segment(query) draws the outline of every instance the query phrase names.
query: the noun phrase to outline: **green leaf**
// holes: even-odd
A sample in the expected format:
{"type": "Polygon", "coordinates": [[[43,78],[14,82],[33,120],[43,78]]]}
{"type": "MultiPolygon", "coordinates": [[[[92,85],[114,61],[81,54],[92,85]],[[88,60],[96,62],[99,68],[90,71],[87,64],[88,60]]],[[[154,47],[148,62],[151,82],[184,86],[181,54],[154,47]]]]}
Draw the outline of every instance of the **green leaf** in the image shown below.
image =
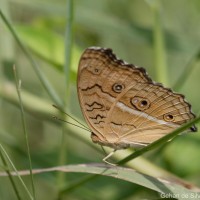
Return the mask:
{"type": "MultiPolygon", "coordinates": [[[[55,33],[48,29],[35,26],[27,26],[19,25],[15,27],[22,41],[38,56],[44,60],[49,63],[58,70],[63,71],[63,69],[65,58],[64,41],[64,37],[56,33],[55,33]]],[[[73,50],[72,55],[73,53],[72,60],[72,66],[71,68],[74,73],[76,72],[80,55],[80,50],[79,50],[75,47],[73,50]]]]}
{"type": "MultiPolygon", "coordinates": [[[[95,163],[96,164],[87,164],[71,165],[42,169],[33,170],[34,175],[35,174],[47,172],[57,171],[68,172],[74,172],[85,173],[98,174],[102,176],[107,176],[123,180],[142,186],[158,192],[161,193],[161,197],[163,198],[166,196],[174,197],[178,199],[184,199],[188,196],[188,199],[198,199],[200,198],[200,194],[199,192],[195,192],[186,188],[183,184],[178,183],[165,179],[157,178],[140,173],[132,169],[121,167],[113,167],[108,165],[95,163]]],[[[30,174],[29,173],[28,169],[27,171],[23,171],[19,172],[19,174],[24,175],[30,174]]],[[[187,186],[196,190],[200,190],[200,189],[188,184],[187,186]]],[[[0,173],[0,176],[6,176],[6,174],[4,173],[0,173]]]]}

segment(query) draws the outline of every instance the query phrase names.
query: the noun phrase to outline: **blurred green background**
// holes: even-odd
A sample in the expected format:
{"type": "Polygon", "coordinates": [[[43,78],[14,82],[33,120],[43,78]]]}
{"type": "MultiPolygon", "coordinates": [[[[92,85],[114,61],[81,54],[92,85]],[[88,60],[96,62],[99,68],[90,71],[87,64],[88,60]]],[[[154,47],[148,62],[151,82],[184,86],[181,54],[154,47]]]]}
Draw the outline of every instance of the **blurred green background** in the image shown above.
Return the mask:
{"type": "MultiPolygon", "coordinates": [[[[192,110],[199,115],[199,103],[200,95],[199,91],[200,81],[200,0],[176,0],[172,1],[164,0],[157,1],[151,0],[103,0],[99,1],[89,0],[74,0],[72,9],[73,15],[73,44],[70,68],[70,76],[66,75],[63,69],[67,62],[66,57],[66,45],[68,37],[66,28],[69,24],[67,0],[45,0],[41,1],[33,0],[0,0],[0,9],[11,23],[21,40],[28,48],[32,55],[58,95],[66,104],[67,110],[79,119],[83,120],[76,93],[76,73],[80,56],[84,49],[90,46],[110,47],[121,58],[136,65],[145,67],[152,79],[174,89],[177,92],[184,94],[186,98],[192,105],[192,110]],[[70,85],[66,86],[68,76],[70,85]],[[69,93],[69,99],[65,96],[69,93]]],[[[33,69],[30,62],[17,43],[1,18],[0,23],[0,142],[5,148],[18,170],[29,169],[26,145],[24,137],[18,99],[16,95],[15,84],[12,66],[16,65],[18,76],[22,81],[22,98],[25,109],[25,114],[33,168],[45,168],[65,164],[100,162],[104,156],[85,142],[80,140],[70,128],[65,131],[65,136],[62,135],[62,125],[51,116],[58,114],[56,109],[51,106],[57,103],[49,95],[33,69]]],[[[195,184],[200,186],[200,138],[199,133],[183,135],[177,138],[168,144],[161,150],[156,150],[144,156],[155,164],[195,184]]],[[[145,198],[152,199],[159,198],[159,194],[134,184],[106,177],[98,177],[63,195],[61,199],[140,199],[145,198]]],[[[62,181],[62,187],[68,186],[86,175],[77,173],[69,174],[65,177],[57,173],[39,174],[34,177],[37,199],[57,199],[58,188],[62,181]]],[[[0,199],[17,199],[8,178],[0,177],[0,199]]],[[[84,134],[85,140],[90,142],[90,134],[77,128],[78,134],[84,134]]],[[[30,186],[30,179],[26,176],[25,183],[30,186]]]]}

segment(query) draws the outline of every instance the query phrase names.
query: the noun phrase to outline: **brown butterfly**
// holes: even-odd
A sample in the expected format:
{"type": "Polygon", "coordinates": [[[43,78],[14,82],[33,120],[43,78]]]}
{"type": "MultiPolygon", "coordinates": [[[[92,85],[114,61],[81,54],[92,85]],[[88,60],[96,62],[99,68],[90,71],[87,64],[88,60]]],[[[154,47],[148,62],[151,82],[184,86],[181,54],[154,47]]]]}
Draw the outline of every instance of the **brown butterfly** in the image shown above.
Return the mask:
{"type": "MultiPolygon", "coordinates": [[[[86,49],[82,55],[79,63],[77,87],[80,105],[86,121],[92,132],[91,137],[94,142],[104,146],[112,147],[115,150],[131,147],[145,146],[155,141],[174,130],[195,117],[191,110],[191,105],[185,100],[183,95],[175,93],[170,89],[163,87],[161,84],[153,82],[146,72],[144,68],[138,67],[132,64],[129,64],[117,58],[111,49],[96,47],[91,47],[86,49]]],[[[193,132],[197,131],[197,128],[193,125],[189,130],[193,132]]]]}

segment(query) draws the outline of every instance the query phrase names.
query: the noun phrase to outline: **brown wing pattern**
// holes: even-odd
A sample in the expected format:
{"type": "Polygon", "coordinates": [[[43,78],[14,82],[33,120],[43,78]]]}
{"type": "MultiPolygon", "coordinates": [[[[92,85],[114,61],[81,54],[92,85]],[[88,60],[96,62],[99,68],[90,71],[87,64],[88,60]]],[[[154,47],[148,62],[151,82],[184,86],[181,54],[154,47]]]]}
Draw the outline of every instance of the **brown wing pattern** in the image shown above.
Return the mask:
{"type": "MultiPolygon", "coordinates": [[[[185,101],[183,95],[174,93],[170,89],[164,88],[161,84],[155,83],[151,80],[144,69],[134,66],[116,58],[111,49],[97,48],[93,47],[85,50],[80,60],[78,72],[78,93],[81,107],[85,118],[92,131],[92,137],[93,141],[105,145],[110,146],[116,149],[121,148],[138,145],[144,145],[152,142],[156,140],[180,126],[182,124],[194,118],[195,116],[191,111],[191,105],[185,101]]],[[[195,131],[197,127],[193,126],[190,130],[195,131]]]]}

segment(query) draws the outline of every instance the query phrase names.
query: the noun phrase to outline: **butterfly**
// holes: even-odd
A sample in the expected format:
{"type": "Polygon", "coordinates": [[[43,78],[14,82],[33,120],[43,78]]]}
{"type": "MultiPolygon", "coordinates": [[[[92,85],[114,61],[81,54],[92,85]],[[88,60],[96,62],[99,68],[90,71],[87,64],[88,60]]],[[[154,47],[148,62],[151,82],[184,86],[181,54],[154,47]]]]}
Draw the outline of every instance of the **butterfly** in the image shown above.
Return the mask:
{"type": "MultiPolygon", "coordinates": [[[[164,87],[161,83],[156,83],[149,77],[144,68],[129,64],[122,60],[117,58],[110,48],[90,47],[83,52],[79,62],[77,81],[77,88],[80,105],[85,119],[92,133],[91,136],[93,142],[105,146],[109,146],[115,150],[133,147],[138,147],[145,146],[159,139],[194,118],[196,117],[191,110],[191,105],[187,102],[182,94],[177,94],[170,89],[164,87]]],[[[194,125],[190,127],[190,131],[194,132],[198,129],[194,125]]]]}

